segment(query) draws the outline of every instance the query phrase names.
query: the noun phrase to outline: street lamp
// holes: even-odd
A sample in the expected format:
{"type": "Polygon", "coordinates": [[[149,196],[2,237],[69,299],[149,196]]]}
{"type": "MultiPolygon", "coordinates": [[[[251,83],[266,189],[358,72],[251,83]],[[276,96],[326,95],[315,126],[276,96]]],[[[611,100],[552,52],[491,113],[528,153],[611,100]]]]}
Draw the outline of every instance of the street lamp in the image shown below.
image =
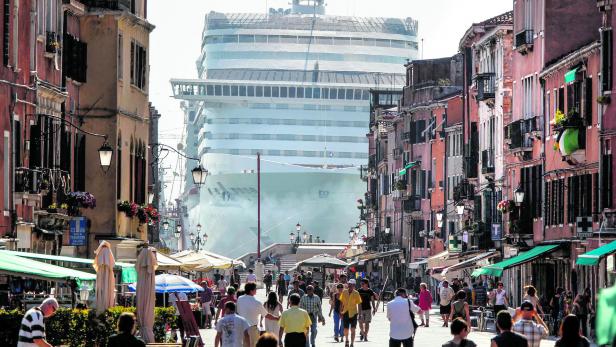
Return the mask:
{"type": "Polygon", "coordinates": [[[302,237],[305,244],[308,238],[308,233],[307,235],[306,231],[304,231],[302,237]]]}
{"type": "Polygon", "coordinates": [[[200,223],[196,226],[197,233],[200,233],[202,229],[202,227],[200,223]]]}
{"type": "Polygon", "coordinates": [[[360,229],[359,226],[357,226],[354,228],[354,232],[356,235],[359,234],[360,229]]]}
{"type": "Polygon", "coordinates": [[[204,243],[207,242],[208,238],[208,237],[207,233],[204,233],[203,238],[202,238],[204,243]]]}
{"type": "Polygon", "coordinates": [[[293,243],[295,240],[295,233],[291,232],[289,235],[290,242],[293,243]]]}
{"type": "Polygon", "coordinates": [[[521,206],[522,202],[524,201],[525,193],[521,186],[518,186],[514,193],[514,201],[517,207],[521,206]]]}
{"type": "Polygon", "coordinates": [[[168,231],[169,227],[169,222],[167,221],[165,221],[162,223],[163,229],[165,232],[168,231]]]}
{"type": "Polygon", "coordinates": [[[176,227],[176,231],[175,231],[174,235],[176,239],[179,239],[181,235],[182,227],[179,223],[176,227]]]}
{"type": "Polygon", "coordinates": [[[352,227],[349,231],[349,238],[351,239],[355,236],[355,232],[353,228],[352,227]]]}
{"type": "Polygon", "coordinates": [[[208,171],[199,164],[198,166],[191,170],[192,175],[194,184],[200,187],[201,186],[205,183],[206,178],[208,174],[208,171]]]}
{"type": "Polygon", "coordinates": [[[151,204],[153,203],[154,197],[154,193],[151,191],[149,191],[148,194],[148,203],[151,204]]]}
{"type": "Polygon", "coordinates": [[[191,241],[192,242],[196,241],[195,240],[195,235],[192,231],[191,233],[190,231],[189,238],[191,241]]]}
{"type": "Polygon", "coordinates": [[[301,230],[301,226],[299,222],[296,224],[296,230],[298,233],[298,235],[301,230]]]}
{"type": "Polygon", "coordinates": [[[456,210],[458,215],[461,216],[464,214],[465,206],[463,203],[461,203],[456,206],[456,210]]]}
{"type": "Polygon", "coordinates": [[[385,234],[389,234],[390,233],[390,229],[391,228],[387,227],[385,229],[385,234]]]}
{"type": "Polygon", "coordinates": [[[107,172],[111,164],[113,150],[106,140],[106,138],[105,137],[105,141],[102,146],[98,149],[100,162],[101,167],[105,173],[107,172]]]}

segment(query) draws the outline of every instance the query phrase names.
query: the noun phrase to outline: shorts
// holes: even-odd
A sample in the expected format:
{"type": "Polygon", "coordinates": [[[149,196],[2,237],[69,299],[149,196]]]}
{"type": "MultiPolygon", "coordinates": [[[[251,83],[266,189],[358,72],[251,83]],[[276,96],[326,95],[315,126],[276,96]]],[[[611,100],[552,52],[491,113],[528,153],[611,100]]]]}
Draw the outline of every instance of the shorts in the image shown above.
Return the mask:
{"type": "Polygon", "coordinates": [[[358,316],[359,322],[366,323],[371,323],[372,317],[372,310],[370,309],[366,309],[368,310],[361,310],[359,313],[359,318],[358,316]]]}
{"type": "Polygon", "coordinates": [[[349,327],[355,329],[357,325],[357,320],[358,316],[356,315],[352,316],[354,317],[349,317],[348,313],[344,313],[343,318],[343,327],[344,329],[348,329],[349,327]]]}
{"type": "Polygon", "coordinates": [[[450,314],[451,310],[451,306],[449,305],[440,305],[440,314],[442,315],[446,314],[450,314]]]}
{"type": "Polygon", "coordinates": [[[202,303],[203,312],[204,311],[206,315],[211,315],[211,311],[210,307],[211,305],[211,301],[210,301],[202,303]]]}

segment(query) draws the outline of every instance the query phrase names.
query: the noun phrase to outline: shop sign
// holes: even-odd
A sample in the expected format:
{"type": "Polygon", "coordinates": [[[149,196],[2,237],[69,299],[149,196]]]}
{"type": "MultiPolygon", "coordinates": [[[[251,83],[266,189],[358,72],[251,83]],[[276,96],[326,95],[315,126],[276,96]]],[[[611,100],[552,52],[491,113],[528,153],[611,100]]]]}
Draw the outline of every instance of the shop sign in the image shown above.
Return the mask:
{"type": "Polygon", "coordinates": [[[70,220],[69,245],[72,246],[87,246],[87,221],[85,217],[77,217],[79,218],[74,218],[70,220]]]}

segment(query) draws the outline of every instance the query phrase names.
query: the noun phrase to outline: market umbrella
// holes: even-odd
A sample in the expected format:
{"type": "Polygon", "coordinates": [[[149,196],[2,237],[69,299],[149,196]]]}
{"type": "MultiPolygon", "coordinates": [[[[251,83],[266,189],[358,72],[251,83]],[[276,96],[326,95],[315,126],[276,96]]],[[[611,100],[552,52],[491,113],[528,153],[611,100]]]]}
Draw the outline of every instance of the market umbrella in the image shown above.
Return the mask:
{"type": "Polygon", "coordinates": [[[115,280],[113,271],[115,264],[115,260],[111,250],[111,246],[109,242],[103,240],[95,252],[95,257],[93,262],[93,266],[96,272],[96,309],[98,314],[102,313],[110,307],[115,306],[115,280]]]}
{"type": "Polygon", "coordinates": [[[153,330],[154,320],[155,294],[155,270],[158,268],[155,248],[145,247],[140,252],[136,260],[137,276],[136,294],[137,300],[137,316],[140,328],[142,339],[147,343],[151,343],[155,342],[153,330]]]}
{"type": "Polygon", "coordinates": [[[299,262],[295,264],[291,270],[299,268],[300,266],[317,267],[321,267],[322,279],[322,284],[325,288],[325,268],[335,269],[344,268],[350,265],[349,264],[331,255],[327,254],[320,254],[299,262]]]}
{"type": "MultiPolygon", "coordinates": [[[[166,293],[177,292],[192,293],[205,290],[201,286],[186,278],[181,276],[170,274],[162,274],[155,276],[155,293],[166,293]]],[[[130,290],[135,290],[136,287],[134,283],[128,286],[130,290]]]]}

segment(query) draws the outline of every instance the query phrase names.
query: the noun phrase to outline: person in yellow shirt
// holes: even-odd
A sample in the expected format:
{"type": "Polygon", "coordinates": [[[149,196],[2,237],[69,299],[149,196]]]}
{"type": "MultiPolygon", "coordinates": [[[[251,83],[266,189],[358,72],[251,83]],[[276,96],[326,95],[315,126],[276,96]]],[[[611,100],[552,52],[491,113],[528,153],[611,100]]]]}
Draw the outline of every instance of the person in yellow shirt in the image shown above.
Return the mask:
{"type": "Polygon", "coordinates": [[[289,347],[305,347],[306,345],[308,329],[309,329],[312,323],[308,312],[298,307],[300,300],[300,296],[297,294],[291,294],[289,297],[289,301],[291,308],[283,312],[278,322],[280,326],[279,333],[279,345],[283,346],[283,333],[285,334],[284,339],[284,346],[289,347]]]}
{"type": "Polygon", "coordinates": [[[343,324],[345,340],[345,347],[349,347],[349,327],[351,331],[350,347],[353,347],[354,345],[358,314],[362,300],[359,292],[355,290],[356,282],[353,278],[348,281],[348,288],[344,290],[340,296],[341,306],[341,312],[343,315],[343,324]]]}

